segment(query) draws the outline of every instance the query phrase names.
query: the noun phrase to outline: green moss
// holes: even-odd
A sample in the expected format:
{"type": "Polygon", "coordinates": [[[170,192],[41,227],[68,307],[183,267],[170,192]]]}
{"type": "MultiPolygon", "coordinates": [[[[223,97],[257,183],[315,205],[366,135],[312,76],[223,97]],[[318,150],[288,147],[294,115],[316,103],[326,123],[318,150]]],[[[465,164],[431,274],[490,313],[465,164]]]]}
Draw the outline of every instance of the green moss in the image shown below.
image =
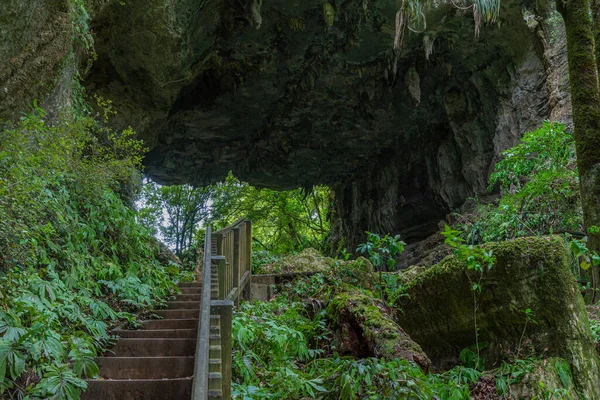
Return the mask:
{"type": "Polygon", "coordinates": [[[373,290],[373,284],[376,278],[374,268],[370,261],[363,257],[360,257],[355,260],[343,261],[337,260],[333,262],[331,271],[335,278],[339,279],[343,282],[369,290],[373,290]]]}
{"type": "Polygon", "coordinates": [[[450,256],[413,279],[406,286],[407,297],[402,297],[398,302],[403,312],[397,315],[398,322],[438,365],[456,362],[459,351],[475,343],[475,332],[476,320],[480,341],[490,344],[482,351],[489,365],[501,361],[506,352],[518,353],[522,335],[537,355],[562,357],[568,360],[573,369],[578,388],[592,394],[591,388],[599,383],[598,359],[595,353],[583,300],[579,293],[577,284],[570,270],[565,243],[560,237],[526,237],[500,243],[493,243],[486,246],[496,256],[496,262],[491,270],[480,274],[469,269],[454,256],[450,256]],[[524,310],[530,309],[537,324],[526,324],[524,310]],[[481,279],[482,293],[475,295],[470,286],[481,279]]]}
{"type": "Polygon", "coordinates": [[[267,265],[261,267],[258,272],[259,274],[288,273],[324,272],[325,273],[330,271],[333,260],[330,258],[322,256],[318,251],[312,248],[307,248],[295,255],[290,255],[283,258],[280,261],[267,265]]]}
{"type": "Polygon", "coordinates": [[[373,356],[389,359],[400,358],[415,362],[425,371],[429,370],[430,361],[419,345],[410,338],[393,319],[389,308],[381,300],[374,298],[370,292],[345,284],[342,291],[333,298],[327,309],[327,314],[330,320],[334,321],[338,328],[337,344],[342,352],[349,350],[347,341],[349,340],[347,332],[351,330],[359,336],[358,340],[360,345],[366,345],[371,352],[373,356]]]}

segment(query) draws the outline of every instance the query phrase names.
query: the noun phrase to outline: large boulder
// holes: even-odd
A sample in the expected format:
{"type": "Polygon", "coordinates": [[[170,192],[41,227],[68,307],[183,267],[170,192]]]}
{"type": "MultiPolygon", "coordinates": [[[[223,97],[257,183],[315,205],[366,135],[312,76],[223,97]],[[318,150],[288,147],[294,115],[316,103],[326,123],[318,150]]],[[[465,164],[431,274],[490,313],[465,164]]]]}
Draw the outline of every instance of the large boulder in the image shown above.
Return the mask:
{"type": "Polygon", "coordinates": [[[332,299],[327,308],[328,318],[334,322],[335,336],[334,344],[337,351],[342,354],[349,354],[359,358],[372,357],[379,357],[387,359],[399,358],[414,362],[427,372],[430,366],[430,360],[417,343],[394,321],[392,310],[382,301],[376,298],[370,293],[349,285],[344,285],[344,290],[339,293],[332,299]]]}
{"type": "Polygon", "coordinates": [[[440,263],[413,278],[406,286],[407,296],[401,297],[398,303],[401,310],[397,315],[397,321],[428,354],[436,367],[444,367],[456,362],[461,350],[475,343],[477,330],[479,343],[488,343],[481,351],[489,367],[497,365],[507,353],[518,354],[526,341],[530,349],[538,355],[563,357],[571,364],[578,389],[589,399],[600,399],[600,380],[599,361],[595,351],[585,307],[569,263],[568,250],[560,237],[528,237],[489,245],[496,259],[492,269],[481,274],[466,267],[456,256],[449,256],[440,263]],[[480,294],[471,289],[478,281],[483,289],[480,294]]]}

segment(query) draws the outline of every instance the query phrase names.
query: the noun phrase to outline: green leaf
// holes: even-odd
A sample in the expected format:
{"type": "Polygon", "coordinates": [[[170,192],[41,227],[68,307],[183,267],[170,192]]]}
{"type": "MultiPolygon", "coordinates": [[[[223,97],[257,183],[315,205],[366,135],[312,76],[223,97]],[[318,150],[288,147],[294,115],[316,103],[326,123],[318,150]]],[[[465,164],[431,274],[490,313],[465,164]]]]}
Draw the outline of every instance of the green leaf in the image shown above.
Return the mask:
{"type": "Polygon", "coordinates": [[[590,263],[584,260],[580,262],[580,267],[584,270],[585,270],[589,269],[591,265],[590,264],[590,263]]]}
{"type": "Polygon", "coordinates": [[[566,361],[562,360],[556,360],[555,365],[555,367],[562,383],[564,388],[568,389],[570,388],[571,376],[571,370],[569,365],[566,361]]]}

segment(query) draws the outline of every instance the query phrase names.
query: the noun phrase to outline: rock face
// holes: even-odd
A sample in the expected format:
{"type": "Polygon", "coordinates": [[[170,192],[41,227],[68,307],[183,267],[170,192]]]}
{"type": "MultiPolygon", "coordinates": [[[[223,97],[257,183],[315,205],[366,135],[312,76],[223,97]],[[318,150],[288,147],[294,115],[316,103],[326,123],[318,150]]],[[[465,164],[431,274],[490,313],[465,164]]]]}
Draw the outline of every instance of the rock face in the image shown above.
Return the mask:
{"type": "Polygon", "coordinates": [[[496,366],[507,352],[515,354],[527,347],[537,355],[562,357],[570,363],[578,389],[588,399],[599,399],[600,363],[594,348],[585,308],[568,261],[568,251],[563,240],[558,237],[531,238],[518,239],[488,246],[497,258],[493,268],[481,274],[469,270],[452,255],[439,264],[413,277],[407,285],[407,296],[400,298],[397,304],[402,311],[397,314],[397,322],[423,349],[430,357],[434,366],[441,367],[455,363],[461,350],[475,343],[475,326],[479,333],[479,343],[489,343],[481,352],[489,367],[496,366]],[[478,281],[482,287],[481,295],[474,293],[471,288],[478,281]],[[527,309],[532,311],[528,322],[525,313],[527,309]]]}
{"type": "Polygon", "coordinates": [[[486,195],[487,175],[499,152],[515,143],[524,131],[535,128],[543,119],[568,119],[570,115],[562,25],[553,12],[537,18],[518,1],[504,1],[499,26],[489,26],[475,39],[472,15],[443,4],[427,15],[428,26],[424,33],[407,35],[402,49],[393,50],[397,0],[331,0],[325,7],[322,0],[289,1],[279,0],[152,0],[138,1],[86,0],[89,18],[73,10],[72,1],[54,0],[22,10],[22,1],[10,0],[0,5],[0,33],[16,40],[0,43],[0,68],[0,118],[14,118],[34,97],[45,98],[54,110],[69,104],[73,73],[90,52],[98,58],[84,74],[87,92],[113,100],[119,114],[113,122],[117,127],[134,126],[152,150],[146,160],[146,172],[158,182],[204,184],[221,179],[229,170],[255,185],[281,189],[326,184],[335,188],[333,240],[354,249],[365,230],[402,234],[409,241],[423,238],[435,231],[438,220],[469,197],[486,195]],[[71,43],[73,25],[83,20],[90,26],[95,42],[93,49],[71,43]],[[21,85],[38,79],[41,85],[21,85]],[[9,17],[26,13],[27,19],[9,17]]]}
{"type": "Polygon", "coordinates": [[[0,119],[13,119],[19,116],[33,100],[45,98],[47,107],[55,110],[64,106],[66,96],[61,93],[68,89],[70,81],[69,75],[74,73],[73,65],[65,69],[65,60],[72,59],[72,36],[69,4],[68,0],[36,0],[27,2],[19,0],[7,0],[0,2],[0,119]],[[63,78],[63,73],[67,74],[66,87],[63,78]]]}

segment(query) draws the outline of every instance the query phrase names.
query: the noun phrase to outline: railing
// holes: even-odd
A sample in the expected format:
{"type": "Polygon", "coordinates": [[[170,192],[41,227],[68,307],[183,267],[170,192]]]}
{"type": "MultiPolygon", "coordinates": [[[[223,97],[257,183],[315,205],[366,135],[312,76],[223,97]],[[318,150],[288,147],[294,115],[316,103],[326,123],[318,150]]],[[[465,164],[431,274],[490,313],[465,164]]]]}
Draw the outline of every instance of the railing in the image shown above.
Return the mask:
{"type": "Polygon", "coordinates": [[[214,238],[216,242],[217,255],[225,256],[218,261],[219,299],[224,300],[231,300],[238,304],[240,297],[249,298],[249,285],[251,274],[252,253],[251,249],[252,237],[252,225],[250,220],[243,218],[238,220],[229,226],[214,233],[214,238]]]}
{"type": "Polygon", "coordinates": [[[211,264],[212,260],[211,253],[211,226],[206,228],[206,239],[204,245],[204,253],[202,277],[202,293],[199,317],[199,323],[196,348],[192,392],[192,400],[204,400],[208,399],[209,360],[210,338],[210,318],[211,312],[210,308],[211,298],[211,264]]]}
{"type": "Polygon", "coordinates": [[[232,311],[234,303],[239,304],[240,298],[249,299],[251,274],[252,254],[251,248],[252,228],[251,221],[244,219],[240,219],[228,227],[212,233],[211,228],[207,227],[205,238],[202,278],[202,294],[192,391],[192,400],[207,400],[211,389],[218,389],[223,399],[229,400],[231,396],[232,340],[232,311]],[[215,338],[210,333],[211,315],[218,316],[220,337],[218,341],[220,364],[220,379],[214,379],[220,388],[213,387],[210,376],[216,372],[211,370],[211,358],[216,357],[211,352],[215,338]],[[211,285],[214,263],[216,265],[217,281],[211,285]]]}

